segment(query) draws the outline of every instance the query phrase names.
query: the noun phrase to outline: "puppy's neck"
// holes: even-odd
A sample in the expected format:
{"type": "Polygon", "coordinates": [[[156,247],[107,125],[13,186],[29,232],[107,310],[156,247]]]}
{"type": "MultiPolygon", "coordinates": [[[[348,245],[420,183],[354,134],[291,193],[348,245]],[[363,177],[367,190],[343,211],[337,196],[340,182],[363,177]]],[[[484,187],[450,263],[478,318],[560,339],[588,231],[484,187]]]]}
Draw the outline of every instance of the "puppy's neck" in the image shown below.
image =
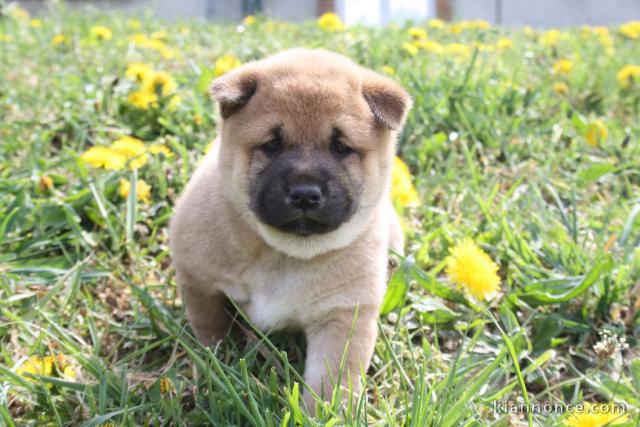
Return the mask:
{"type": "Polygon", "coordinates": [[[327,233],[307,236],[300,236],[290,233],[286,233],[259,221],[255,215],[249,220],[257,229],[259,235],[264,242],[275,250],[297,259],[307,260],[338,250],[348,247],[358,240],[373,224],[372,218],[375,212],[379,211],[378,206],[381,202],[380,200],[376,205],[358,210],[350,219],[335,230],[327,233]]]}

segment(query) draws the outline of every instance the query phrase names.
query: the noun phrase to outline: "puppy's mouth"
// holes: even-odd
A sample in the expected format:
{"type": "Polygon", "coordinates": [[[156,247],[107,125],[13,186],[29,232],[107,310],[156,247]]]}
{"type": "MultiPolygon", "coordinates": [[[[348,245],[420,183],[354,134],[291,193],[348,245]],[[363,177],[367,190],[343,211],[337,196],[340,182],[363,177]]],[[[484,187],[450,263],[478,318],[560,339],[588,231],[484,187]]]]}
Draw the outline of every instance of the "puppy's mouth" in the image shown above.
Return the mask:
{"type": "Polygon", "coordinates": [[[309,236],[315,234],[320,234],[328,232],[335,228],[325,223],[309,217],[305,215],[291,221],[282,224],[276,227],[284,232],[294,234],[300,236],[309,236]]]}

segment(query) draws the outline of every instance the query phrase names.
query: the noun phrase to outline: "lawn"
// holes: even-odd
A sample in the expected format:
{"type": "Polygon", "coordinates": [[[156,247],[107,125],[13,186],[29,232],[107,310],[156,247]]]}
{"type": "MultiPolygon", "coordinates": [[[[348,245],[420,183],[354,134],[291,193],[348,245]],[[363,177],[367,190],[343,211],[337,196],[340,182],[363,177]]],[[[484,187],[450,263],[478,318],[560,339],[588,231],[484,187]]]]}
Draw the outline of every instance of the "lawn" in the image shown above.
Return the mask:
{"type": "Polygon", "coordinates": [[[481,21],[446,23],[435,20],[375,28],[345,27],[332,17],[299,25],[252,17],[239,26],[197,22],[174,23],[97,13],[75,13],[59,6],[34,19],[14,6],[0,6],[0,419],[4,425],[244,425],[273,426],[300,425],[512,426],[516,425],[637,426],[640,419],[640,23],[558,30],[502,29],[481,21]],[[241,64],[293,46],[328,47],[402,83],[415,102],[399,141],[399,153],[412,175],[397,169],[393,201],[404,218],[408,252],[392,278],[379,323],[380,332],[364,393],[344,408],[338,395],[311,418],[301,404],[304,342],[298,335],[262,334],[241,318],[232,337],[213,349],[199,346],[186,323],[168,252],[167,227],[175,201],[216,134],[217,108],[206,92],[211,79],[241,64]],[[497,292],[480,295],[451,276],[451,250],[466,241],[477,245],[485,264],[496,265],[500,282],[497,292]],[[535,411],[518,410],[517,404],[529,404],[535,411]]]}

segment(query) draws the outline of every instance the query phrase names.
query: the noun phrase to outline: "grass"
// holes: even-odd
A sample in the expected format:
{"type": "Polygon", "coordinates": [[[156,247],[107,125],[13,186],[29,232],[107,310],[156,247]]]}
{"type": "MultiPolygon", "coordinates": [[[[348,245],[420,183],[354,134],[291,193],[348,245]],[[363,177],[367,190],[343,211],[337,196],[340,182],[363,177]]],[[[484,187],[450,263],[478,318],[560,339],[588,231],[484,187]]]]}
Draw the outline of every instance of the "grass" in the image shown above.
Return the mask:
{"type": "Polygon", "coordinates": [[[240,31],[235,25],[189,22],[172,24],[148,18],[136,23],[116,14],[77,14],[58,6],[41,17],[41,27],[5,5],[0,21],[0,417],[5,425],[347,425],[466,426],[557,425],[570,421],[561,409],[584,402],[614,402],[626,408],[626,426],[640,424],[640,249],[640,82],[618,82],[617,71],[640,58],[640,42],[612,28],[606,38],[593,29],[566,30],[550,45],[551,33],[449,24],[437,29],[422,23],[327,32],[310,22],[299,26],[260,19],[240,31]],[[244,62],[298,45],[331,48],[370,68],[392,74],[413,95],[415,104],[400,139],[400,154],[410,167],[421,202],[419,207],[402,209],[408,238],[408,255],[392,279],[380,324],[380,333],[364,393],[345,410],[337,399],[321,406],[317,419],[311,418],[301,404],[304,344],[299,337],[282,334],[263,335],[242,319],[235,337],[210,350],[198,344],[187,327],[168,256],[166,228],[176,199],[216,130],[217,109],[205,92],[210,79],[224,70],[218,59],[227,53],[244,62]],[[444,270],[449,248],[467,236],[475,241],[500,265],[501,293],[489,301],[475,304],[449,282],[444,270]],[[78,158],[91,146],[107,145],[124,134],[168,146],[172,156],[154,155],[138,171],[93,169],[78,158]],[[156,108],[136,109],[126,100],[136,84],[124,76],[128,62],[145,62],[170,73],[177,81],[180,102],[172,108],[163,99],[156,108]],[[422,26],[445,50],[444,54],[421,49],[413,55],[404,47],[410,25],[422,26]],[[149,202],[118,194],[121,180],[143,179],[152,186],[149,202]],[[529,402],[533,405],[557,405],[559,409],[528,414],[502,412],[497,403],[529,402]],[[50,369],[32,369],[33,376],[18,370],[30,356],[44,356],[63,355],[50,369]],[[163,45],[143,48],[129,37],[156,32],[163,45]],[[98,40],[90,34],[96,24],[113,30],[111,40],[98,40]],[[553,74],[553,65],[564,57],[574,64],[568,74],[553,74]],[[63,34],[66,42],[52,46],[55,34],[63,34]]]}

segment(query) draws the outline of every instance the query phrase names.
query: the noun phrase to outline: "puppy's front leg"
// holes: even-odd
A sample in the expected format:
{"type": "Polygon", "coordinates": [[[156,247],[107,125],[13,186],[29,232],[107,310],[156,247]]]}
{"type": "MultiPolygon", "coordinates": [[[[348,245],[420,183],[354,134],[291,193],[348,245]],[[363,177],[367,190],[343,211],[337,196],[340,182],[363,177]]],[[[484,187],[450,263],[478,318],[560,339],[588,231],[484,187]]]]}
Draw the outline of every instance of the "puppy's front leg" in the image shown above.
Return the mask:
{"type": "MultiPolygon", "coordinates": [[[[353,392],[358,393],[359,387],[360,371],[367,372],[374,349],[377,332],[377,326],[378,308],[360,306],[355,321],[355,328],[353,328],[355,310],[341,310],[330,314],[328,322],[321,325],[316,325],[306,331],[307,341],[307,351],[304,377],[307,384],[320,396],[326,400],[330,399],[334,384],[338,379],[341,363],[348,341],[348,345],[344,368],[342,372],[341,384],[346,387],[351,383],[353,392]]],[[[311,394],[305,390],[304,399],[307,406],[312,412],[315,408],[315,400],[311,394]]]]}
{"type": "Polygon", "coordinates": [[[222,339],[228,330],[231,322],[231,318],[225,309],[227,298],[222,292],[212,290],[210,287],[195,280],[189,275],[177,271],[176,277],[186,309],[187,318],[197,338],[203,345],[208,346],[222,339]]]}

